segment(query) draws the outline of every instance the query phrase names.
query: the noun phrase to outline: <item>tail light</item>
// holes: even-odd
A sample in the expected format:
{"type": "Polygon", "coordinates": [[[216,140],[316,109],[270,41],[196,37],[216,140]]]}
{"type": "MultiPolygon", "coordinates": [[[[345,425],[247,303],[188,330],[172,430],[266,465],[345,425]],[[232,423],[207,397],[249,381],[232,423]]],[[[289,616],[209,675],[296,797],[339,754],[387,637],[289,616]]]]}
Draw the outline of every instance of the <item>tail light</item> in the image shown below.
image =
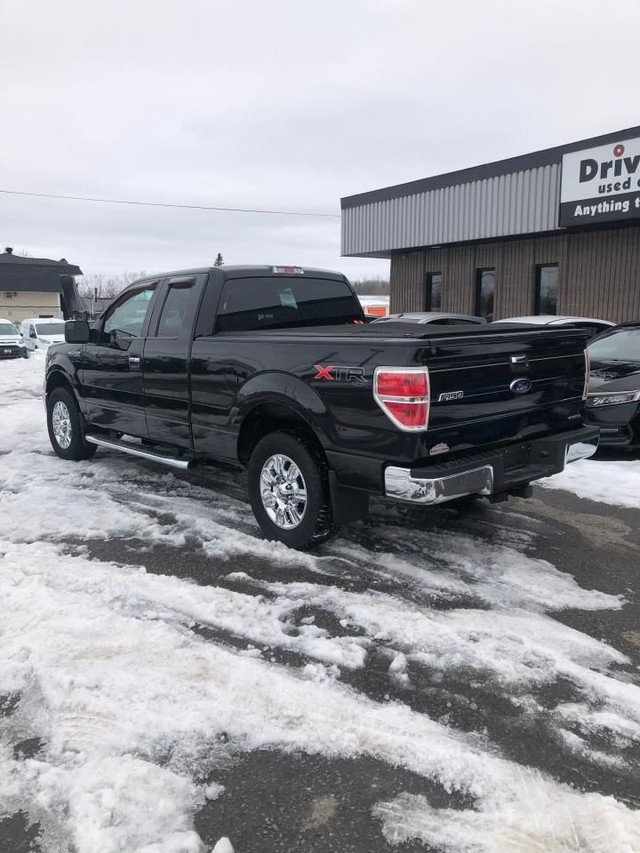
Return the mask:
{"type": "Polygon", "coordinates": [[[273,266],[272,271],[274,275],[278,274],[297,275],[304,275],[304,271],[301,267],[287,266],[273,266]]]}
{"type": "Polygon", "coordinates": [[[426,430],[428,425],[430,402],[429,374],[427,367],[413,368],[395,368],[377,367],[374,374],[374,398],[379,406],[396,426],[405,431],[426,430]]]}
{"type": "Polygon", "coordinates": [[[590,374],[590,357],[587,349],[584,350],[585,368],[585,378],[583,392],[583,400],[587,401],[588,394],[588,390],[590,374]]]}

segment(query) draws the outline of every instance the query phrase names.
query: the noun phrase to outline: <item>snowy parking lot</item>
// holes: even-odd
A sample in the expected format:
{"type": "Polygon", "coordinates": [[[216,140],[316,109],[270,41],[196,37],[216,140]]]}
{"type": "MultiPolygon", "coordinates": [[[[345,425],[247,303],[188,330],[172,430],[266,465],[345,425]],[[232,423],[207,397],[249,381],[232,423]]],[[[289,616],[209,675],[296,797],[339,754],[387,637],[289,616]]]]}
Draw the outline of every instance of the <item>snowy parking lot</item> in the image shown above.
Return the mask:
{"type": "Polygon", "coordinates": [[[245,500],[244,481],[235,471],[207,466],[182,475],[102,450],[89,462],[69,463],[54,457],[46,433],[42,396],[43,358],[0,363],[0,850],[57,853],[204,853],[226,835],[237,853],[424,851],[455,853],[633,853],[640,850],[640,672],[639,577],[640,461],[620,458],[585,460],[536,488],[532,500],[425,511],[377,501],[370,516],[312,555],[264,541],[245,500]]]}

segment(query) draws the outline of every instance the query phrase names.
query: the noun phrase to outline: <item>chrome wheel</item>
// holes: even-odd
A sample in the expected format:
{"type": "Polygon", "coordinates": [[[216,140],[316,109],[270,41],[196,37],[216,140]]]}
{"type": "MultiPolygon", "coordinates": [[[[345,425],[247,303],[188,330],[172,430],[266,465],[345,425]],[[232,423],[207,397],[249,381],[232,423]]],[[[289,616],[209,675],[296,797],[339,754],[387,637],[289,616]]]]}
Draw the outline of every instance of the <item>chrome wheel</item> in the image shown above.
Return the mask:
{"type": "Polygon", "coordinates": [[[63,401],[59,400],[55,404],[53,408],[51,421],[53,434],[58,445],[64,450],[68,449],[72,440],[72,426],[70,414],[68,407],[63,401]]]}
{"type": "Polygon", "coordinates": [[[273,523],[282,529],[289,530],[296,528],[303,520],[307,506],[307,491],[305,481],[299,468],[293,460],[284,454],[274,454],[266,460],[262,468],[260,479],[260,492],[262,503],[267,514],[273,523]]]}

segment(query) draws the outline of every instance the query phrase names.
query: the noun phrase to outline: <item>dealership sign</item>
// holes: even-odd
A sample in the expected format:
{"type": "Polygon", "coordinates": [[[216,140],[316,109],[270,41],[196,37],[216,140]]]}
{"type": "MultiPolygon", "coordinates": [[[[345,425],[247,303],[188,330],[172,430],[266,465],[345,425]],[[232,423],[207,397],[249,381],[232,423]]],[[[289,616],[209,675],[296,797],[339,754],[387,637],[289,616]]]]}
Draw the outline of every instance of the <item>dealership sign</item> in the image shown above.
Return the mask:
{"type": "Polygon", "coordinates": [[[640,217],[640,138],[636,138],[567,154],[563,156],[560,213],[560,226],[566,226],[606,222],[640,217]]]}

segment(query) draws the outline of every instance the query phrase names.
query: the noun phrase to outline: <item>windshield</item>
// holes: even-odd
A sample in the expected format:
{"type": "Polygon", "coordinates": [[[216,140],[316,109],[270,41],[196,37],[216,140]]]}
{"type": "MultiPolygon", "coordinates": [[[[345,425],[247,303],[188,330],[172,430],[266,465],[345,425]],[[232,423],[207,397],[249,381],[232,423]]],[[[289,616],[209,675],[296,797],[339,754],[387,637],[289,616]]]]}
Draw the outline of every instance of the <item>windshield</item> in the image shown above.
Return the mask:
{"type": "Polygon", "coordinates": [[[65,331],[65,325],[63,321],[58,323],[37,324],[36,326],[37,334],[44,337],[58,335],[64,335],[65,331]]]}
{"type": "Polygon", "coordinates": [[[605,361],[640,362],[640,327],[617,331],[599,338],[587,347],[591,361],[605,361]]]}
{"type": "Polygon", "coordinates": [[[5,336],[18,336],[19,334],[17,330],[11,323],[7,322],[0,322],[0,335],[5,336]]]}

